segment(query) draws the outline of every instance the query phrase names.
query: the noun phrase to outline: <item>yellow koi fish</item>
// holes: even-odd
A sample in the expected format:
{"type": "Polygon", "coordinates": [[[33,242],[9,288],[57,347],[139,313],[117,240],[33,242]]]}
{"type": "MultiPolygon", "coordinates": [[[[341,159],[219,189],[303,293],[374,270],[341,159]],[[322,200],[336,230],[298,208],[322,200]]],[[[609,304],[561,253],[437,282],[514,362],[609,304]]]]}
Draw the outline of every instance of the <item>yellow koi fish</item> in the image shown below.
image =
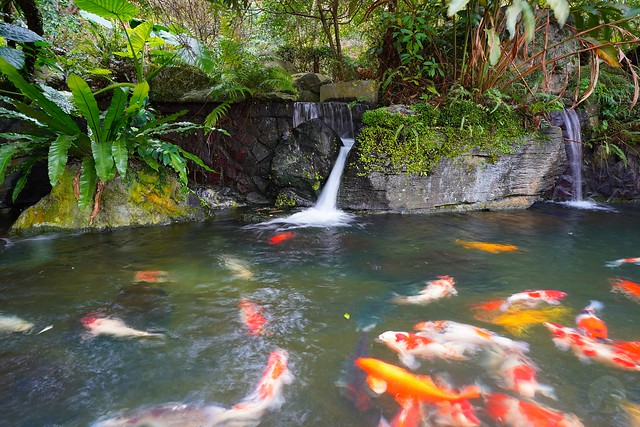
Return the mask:
{"type": "Polygon", "coordinates": [[[462,246],[466,249],[475,249],[491,253],[496,253],[514,251],[518,250],[517,246],[509,244],[505,244],[491,243],[475,241],[468,241],[457,239],[454,242],[462,246]]]}

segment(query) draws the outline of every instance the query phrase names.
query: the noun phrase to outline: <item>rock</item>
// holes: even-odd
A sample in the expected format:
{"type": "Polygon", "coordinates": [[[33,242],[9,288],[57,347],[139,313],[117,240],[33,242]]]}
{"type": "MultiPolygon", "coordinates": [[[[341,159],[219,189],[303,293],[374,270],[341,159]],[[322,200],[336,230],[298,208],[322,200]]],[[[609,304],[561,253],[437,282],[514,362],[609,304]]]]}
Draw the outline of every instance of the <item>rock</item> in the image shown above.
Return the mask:
{"type": "Polygon", "coordinates": [[[151,102],[168,102],[172,103],[181,102],[200,102],[204,103],[214,101],[210,95],[211,90],[213,83],[209,77],[198,69],[182,66],[180,67],[164,67],[150,82],[150,90],[149,94],[151,102]]]}
{"type": "Polygon", "coordinates": [[[351,159],[343,177],[337,205],[342,209],[405,212],[464,211],[468,210],[525,208],[541,198],[554,184],[567,162],[561,130],[555,126],[544,130],[544,138],[529,137],[513,155],[504,155],[493,163],[484,153],[475,152],[452,159],[442,159],[428,176],[416,176],[405,174],[386,175],[378,172],[360,176],[362,171],[353,166],[354,152],[350,153],[351,159]]]}
{"type": "Polygon", "coordinates": [[[81,211],[78,206],[73,190],[73,181],[80,168],[78,164],[68,166],[56,185],[52,188],[51,193],[23,212],[10,229],[10,234],[27,235],[58,231],[82,231],[103,230],[124,227],[154,225],[193,220],[204,220],[205,213],[195,196],[188,196],[178,179],[172,175],[161,175],[141,164],[131,163],[125,178],[118,177],[106,183],[102,196],[100,210],[93,223],[89,224],[90,217],[93,207],[92,205],[81,211]]]}
{"type": "Polygon", "coordinates": [[[292,75],[294,87],[297,89],[299,93],[297,101],[302,102],[319,102],[320,98],[320,90],[321,86],[331,83],[332,81],[331,77],[316,73],[300,73],[292,75]]]}
{"type": "Polygon", "coordinates": [[[290,134],[284,135],[275,150],[271,165],[270,175],[277,194],[284,191],[295,193],[298,197],[311,201],[315,200],[322,184],[328,176],[342,144],[341,140],[333,130],[319,119],[313,119],[303,123],[292,130],[290,134]]]}
{"type": "Polygon", "coordinates": [[[320,102],[335,101],[341,101],[345,102],[356,101],[366,103],[373,105],[377,104],[378,100],[378,93],[377,82],[373,80],[356,80],[358,81],[331,83],[321,86],[320,93],[320,102]]]}

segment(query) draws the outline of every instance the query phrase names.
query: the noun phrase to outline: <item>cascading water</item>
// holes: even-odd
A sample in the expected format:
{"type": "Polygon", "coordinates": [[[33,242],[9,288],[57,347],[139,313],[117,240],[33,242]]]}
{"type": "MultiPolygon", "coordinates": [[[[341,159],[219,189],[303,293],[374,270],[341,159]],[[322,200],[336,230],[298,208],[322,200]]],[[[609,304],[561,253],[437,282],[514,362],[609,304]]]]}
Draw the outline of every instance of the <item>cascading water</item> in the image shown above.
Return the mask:
{"type": "Polygon", "coordinates": [[[572,187],[572,201],[579,202],[583,201],[582,186],[582,169],[581,171],[583,156],[582,152],[581,127],[576,110],[571,110],[563,110],[561,113],[562,119],[565,125],[566,133],[565,141],[567,149],[568,160],[572,173],[573,180],[572,187]]]}
{"type": "Polygon", "coordinates": [[[282,224],[288,224],[295,227],[327,227],[348,225],[356,217],[337,208],[337,198],[341,179],[347,157],[354,143],[354,129],[352,115],[352,109],[345,103],[328,103],[296,102],[294,106],[294,127],[308,120],[319,118],[334,130],[340,137],[343,144],[328,179],[319,196],[314,206],[284,218],[278,218],[261,224],[261,225],[282,224]]]}

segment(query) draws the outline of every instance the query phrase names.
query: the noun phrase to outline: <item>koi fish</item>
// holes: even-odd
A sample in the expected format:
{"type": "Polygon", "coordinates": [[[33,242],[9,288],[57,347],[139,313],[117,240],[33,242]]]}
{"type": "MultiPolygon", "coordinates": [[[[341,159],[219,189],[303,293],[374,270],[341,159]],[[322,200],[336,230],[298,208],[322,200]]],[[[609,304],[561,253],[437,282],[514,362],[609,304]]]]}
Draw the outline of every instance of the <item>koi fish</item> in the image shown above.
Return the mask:
{"type": "Polygon", "coordinates": [[[269,243],[273,245],[274,244],[278,244],[282,242],[291,238],[295,237],[294,233],[290,231],[286,232],[276,234],[269,239],[269,243]]]}
{"type": "Polygon", "coordinates": [[[106,420],[96,423],[92,427],[146,427],[150,426],[159,427],[187,427],[220,426],[254,427],[259,425],[262,417],[266,411],[278,409],[283,402],[282,391],[284,385],[292,382],[293,377],[287,366],[287,352],[280,349],[270,354],[267,366],[260,381],[253,392],[240,403],[229,409],[213,405],[199,406],[177,403],[171,403],[156,407],[139,410],[130,415],[106,420]]]}
{"type": "Polygon", "coordinates": [[[602,342],[608,338],[608,330],[606,324],[599,318],[595,314],[596,311],[601,311],[605,305],[598,301],[591,301],[589,305],[582,310],[576,317],[575,322],[580,332],[581,332],[588,337],[602,342]]]}
{"type": "Polygon", "coordinates": [[[640,265],[640,257],[634,257],[630,258],[627,258],[619,259],[612,261],[606,263],[605,266],[613,268],[621,266],[623,264],[633,264],[640,265]]]}
{"type": "Polygon", "coordinates": [[[617,293],[621,293],[628,297],[636,302],[640,302],[640,284],[624,279],[617,278],[612,280],[611,278],[612,292],[617,293]]]}
{"type": "MultiPolygon", "coordinates": [[[[437,402],[433,411],[429,411],[430,418],[436,426],[460,427],[475,427],[481,425],[480,421],[477,417],[474,409],[471,403],[467,400],[460,400],[455,402],[447,401],[437,402]]],[[[442,375],[435,377],[435,381],[439,387],[453,392],[452,385],[442,375]]]]}
{"type": "Polygon", "coordinates": [[[564,413],[532,402],[524,401],[502,394],[496,393],[485,396],[486,404],[486,411],[489,417],[502,424],[514,427],[534,426],[537,427],[583,427],[582,423],[576,415],[569,413],[564,413]]]}
{"type": "Polygon", "coordinates": [[[483,328],[476,327],[472,325],[444,320],[446,321],[435,321],[421,322],[415,325],[414,329],[427,333],[428,336],[440,342],[458,342],[470,345],[487,346],[491,346],[496,345],[506,350],[521,353],[527,352],[529,349],[527,342],[515,341],[483,328]]]}
{"type": "Polygon", "coordinates": [[[135,272],[134,281],[135,282],[158,283],[162,283],[166,282],[171,281],[171,276],[167,271],[157,270],[140,270],[135,272]]]}
{"type": "Polygon", "coordinates": [[[425,287],[417,295],[409,296],[397,296],[392,300],[397,304],[426,304],[439,299],[453,295],[457,295],[457,291],[454,287],[455,283],[453,279],[449,276],[438,276],[438,280],[432,280],[427,282],[425,287]]]}
{"type": "Polygon", "coordinates": [[[225,255],[221,259],[224,266],[233,272],[234,276],[238,279],[249,280],[253,279],[254,276],[247,263],[244,261],[234,257],[225,255]]]}
{"type": "Polygon", "coordinates": [[[444,401],[456,401],[467,399],[476,398],[480,396],[480,391],[478,387],[474,385],[465,387],[458,393],[453,393],[448,390],[444,390],[438,387],[430,377],[413,374],[400,367],[386,363],[378,359],[361,357],[355,360],[355,364],[368,374],[367,383],[375,393],[380,394],[387,392],[397,399],[414,399],[420,402],[428,402],[432,403],[444,401]]]}
{"type": "Polygon", "coordinates": [[[355,351],[353,356],[348,360],[348,364],[344,368],[340,380],[335,384],[341,389],[341,394],[351,401],[358,411],[363,414],[374,408],[374,405],[366,383],[366,374],[361,370],[356,367],[354,363],[356,358],[361,357],[366,357],[368,354],[369,338],[366,332],[360,332],[355,351]]]}
{"type": "Polygon", "coordinates": [[[475,241],[468,241],[457,239],[454,242],[462,246],[466,249],[475,249],[495,254],[503,252],[515,251],[519,249],[516,245],[506,244],[490,243],[475,241]]]}
{"type": "Polygon", "coordinates": [[[403,332],[387,331],[378,336],[377,341],[383,343],[392,350],[398,353],[401,363],[411,369],[417,369],[421,364],[416,361],[416,357],[427,358],[440,358],[448,360],[467,360],[466,351],[474,351],[478,348],[476,346],[458,342],[437,342],[427,336],[410,332],[403,332]]]}
{"type": "Polygon", "coordinates": [[[501,306],[507,301],[503,299],[499,299],[497,300],[493,300],[471,306],[472,309],[477,311],[481,311],[492,312],[500,310],[501,306]]]}
{"type": "Polygon", "coordinates": [[[569,308],[560,306],[552,306],[538,309],[510,309],[505,312],[491,313],[478,313],[474,315],[476,319],[502,327],[511,334],[517,336],[522,336],[527,335],[532,327],[547,322],[560,322],[569,316],[570,311],[569,308]]]}
{"type": "Polygon", "coordinates": [[[421,426],[425,416],[422,409],[422,404],[418,401],[414,399],[409,399],[402,402],[401,409],[394,417],[391,421],[391,423],[388,422],[382,417],[378,426],[379,427],[419,427],[421,426]]]}
{"type": "Polygon", "coordinates": [[[622,369],[629,370],[640,371],[640,365],[631,357],[625,352],[613,346],[596,341],[582,334],[577,329],[566,327],[545,321],[544,325],[553,335],[552,340],[558,349],[565,351],[571,349],[575,356],[581,361],[586,362],[593,360],[600,362],[604,364],[622,369]]]}
{"type": "Polygon", "coordinates": [[[257,336],[268,334],[268,332],[266,328],[267,322],[262,314],[262,310],[254,303],[246,299],[242,299],[239,303],[240,311],[242,320],[250,335],[257,336]]]}
{"type": "Polygon", "coordinates": [[[611,345],[617,350],[627,355],[634,360],[640,361],[640,341],[614,341],[611,345]]]}
{"type": "Polygon", "coordinates": [[[120,319],[107,316],[108,317],[98,317],[95,313],[91,313],[81,319],[82,324],[93,336],[104,335],[109,335],[120,338],[141,337],[157,337],[162,338],[165,334],[157,333],[152,333],[135,329],[129,327],[120,319]]]}
{"type": "Polygon", "coordinates": [[[490,352],[488,359],[488,366],[499,384],[504,388],[515,392],[524,397],[533,398],[538,393],[553,399],[557,399],[553,387],[538,383],[536,376],[538,368],[530,358],[518,353],[505,352],[501,350],[490,352]]]}
{"type": "Polygon", "coordinates": [[[12,333],[27,332],[32,329],[35,325],[34,324],[16,316],[4,315],[0,315],[0,333],[12,333]]]}
{"type": "Polygon", "coordinates": [[[564,292],[555,290],[529,290],[514,294],[507,298],[505,302],[501,305],[500,310],[505,311],[514,306],[532,308],[544,303],[552,305],[559,305],[561,299],[568,295],[564,292]]]}

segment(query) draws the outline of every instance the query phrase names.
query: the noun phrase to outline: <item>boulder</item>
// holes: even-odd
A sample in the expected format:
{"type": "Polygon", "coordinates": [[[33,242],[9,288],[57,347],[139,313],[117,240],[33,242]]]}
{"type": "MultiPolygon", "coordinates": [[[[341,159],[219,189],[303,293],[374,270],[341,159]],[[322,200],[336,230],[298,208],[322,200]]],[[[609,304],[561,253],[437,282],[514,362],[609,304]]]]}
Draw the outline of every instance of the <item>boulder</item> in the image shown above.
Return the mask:
{"type": "Polygon", "coordinates": [[[366,103],[372,105],[376,105],[378,101],[378,91],[377,82],[373,80],[356,80],[358,81],[342,82],[322,85],[320,89],[320,102],[335,101],[340,101],[347,102],[356,101],[366,103]]]}
{"type": "Polygon", "coordinates": [[[332,81],[331,77],[316,73],[300,73],[292,75],[294,87],[298,90],[299,93],[297,101],[302,102],[320,102],[320,88],[324,85],[331,83],[332,81]]]}
{"type": "Polygon", "coordinates": [[[186,67],[164,67],[150,82],[150,88],[149,97],[152,102],[168,102],[172,103],[181,102],[197,102],[204,103],[214,101],[210,94],[213,83],[207,75],[198,69],[186,67]]]}
{"type": "Polygon", "coordinates": [[[319,119],[312,119],[301,124],[288,133],[283,135],[274,153],[271,165],[270,174],[271,180],[276,189],[276,194],[295,195],[296,203],[300,205],[312,205],[321,189],[321,185],[330,174],[332,165],[336,158],[342,143],[337,134],[319,119]]]}
{"type": "Polygon", "coordinates": [[[477,151],[451,159],[446,158],[440,161],[427,177],[407,174],[385,174],[376,172],[364,175],[355,163],[357,156],[357,144],[350,156],[350,161],[344,174],[338,200],[338,206],[343,209],[379,211],[410,212],[465,211],[488,209],[492,210],[526,208],[538,200],[553,187],[557,178],[565,168],[567,161],[561,129],[557,127],[550,127],[541,131],[541,135],[528,137],[514,154],[502,156],[495,162],[489,156],[477,151]]]}

